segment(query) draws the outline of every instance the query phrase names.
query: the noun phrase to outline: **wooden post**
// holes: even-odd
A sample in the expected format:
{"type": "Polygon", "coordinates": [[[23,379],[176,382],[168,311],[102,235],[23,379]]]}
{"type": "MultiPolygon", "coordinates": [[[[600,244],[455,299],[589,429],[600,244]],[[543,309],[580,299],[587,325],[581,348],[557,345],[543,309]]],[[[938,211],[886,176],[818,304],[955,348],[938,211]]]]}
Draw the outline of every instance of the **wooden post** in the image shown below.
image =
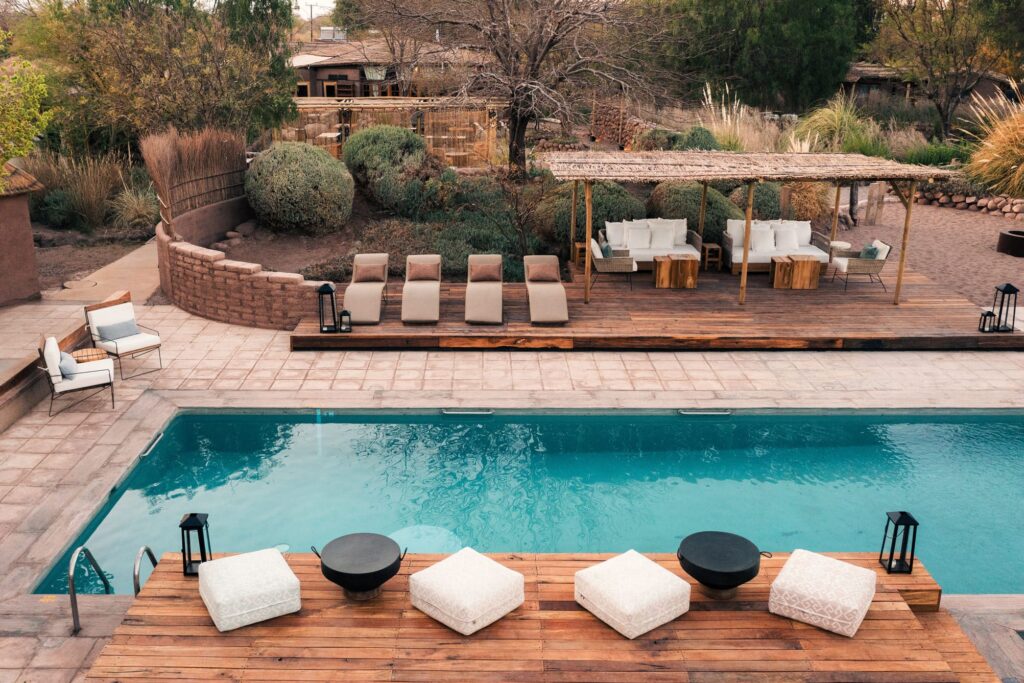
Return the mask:
{"type": "Polygon", "coordinates": [[[841,185],[837,182],[831,228],[830,241],[834,242],[837,238],[839,215],[839,210],[841,194],[841,185]]]}
{"type": "Polygon", "coordinates": [[[748,268],[748,262],[751,238],[752,212],[752,208],[754,197],[755,182],[751,182],[748,186],[747,198],[745,214],[745,227],[743,249],[743,257],[741,269],[740,288],[739,304],[745,304],[747,284],[748,268]]]}
{"type": "Polygon", "coordinates": [[[701,204],[700,204],[698,225],[697,230],[698,235],[703,238],[703,235],[705,223],[706,209],[708,186],[708,182],[703,182],[702,187],[701,204]]]}
{"type": "Polygon", "coordinates": [[[569,237],[569,254],[571,259],[575,251],[575,241],[577,214],[577,209],[579,181],[577,180],[573,182],[572,199],[570,214],[569,237]]]}
{"type": "Polygon", "coordinates": [[[589,304],[590,300],[592,257],[591,253],[592,235],[592,180],[584,180],[585,218],[586,233],[585,236],[585,264],[584,268],[585,286],[585,293],[584,302],[589,304]]]}
{"type": "Polygon", "coordinates": [[[905,217],[898,269],[897,279],[894,296],[894,305],[899,305],[903,278],[909,241],[909,235],[912,211],[913,201],[916,190],[916,181],[911,181],[907,195],[905,197],[902,192],[897,186],[895,182],[890,183],[905,208],[905,217]]]}

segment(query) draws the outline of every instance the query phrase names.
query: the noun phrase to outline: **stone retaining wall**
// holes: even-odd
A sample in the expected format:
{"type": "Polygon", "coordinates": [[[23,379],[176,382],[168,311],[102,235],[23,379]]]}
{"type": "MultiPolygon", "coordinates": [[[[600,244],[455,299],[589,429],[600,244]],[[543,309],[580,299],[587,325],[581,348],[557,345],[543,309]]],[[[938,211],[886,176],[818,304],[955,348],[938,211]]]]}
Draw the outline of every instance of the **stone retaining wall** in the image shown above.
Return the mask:
{"type": "Polygon", "coordinates": [[[1007,195],[987,196],[975,196],[957,195],[940,192],[917,192],[914,199],[918,204],[933,205],[962,210],[974,211],[984,214],[997,215],[1024,222],[1024,199],[1014,198],[1007,195]]]}
{"type": "MultiPolygon", "coordinates": [[[[166,296],[177,306],[191,313],[220,322],[263,328],[287,330],[293,328],[301,318],[318,315],[316,291],[323,281],[307,281],[298,273],[263,271],[262,265],[226,259],[226,253],[172,237],[161,222],[156,228],[161,285],[166,296]]],[[[203,207],[207,220],[200,228],[188,214],[175,219],[175,228],[183,224],[210,240],[221,236],[237,224],[238,212],[227,207],[203,207]]]]}

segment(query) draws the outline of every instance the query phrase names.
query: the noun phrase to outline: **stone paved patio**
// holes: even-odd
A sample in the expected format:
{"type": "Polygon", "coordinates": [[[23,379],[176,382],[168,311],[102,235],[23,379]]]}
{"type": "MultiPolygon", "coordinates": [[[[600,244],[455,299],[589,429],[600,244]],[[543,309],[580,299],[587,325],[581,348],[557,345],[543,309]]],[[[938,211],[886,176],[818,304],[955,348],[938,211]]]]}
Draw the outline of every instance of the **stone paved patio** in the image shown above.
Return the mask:
{"type": "MultiPolygon", "coordinates": [[[[28,595],[35,582],[89,519],[155,433],[178,407],[319,407],[342,408],[485,407],[502,408],[836,408],[1024,408],[1024,354],[1004,353],[739,352],[733,353],[390,352],[289,352],[287,333],[235,327],[197,318],[170,306],[137,307],[141,323],[159,329],[164,339],[164,371],[117,383],[117,408],[112,411],[102,395],[49,419],[44,402],[0,435],[0,606],[0,682],[75,680],[119,621],[129,601],[124,596],[83,598],[83,634],[72,640],[66,597],[28,595]]],[[[56,333],[81,320],[80,304],[45,302],[0,311],[0,358],[33,354],[41,331],[56,333]]]]}

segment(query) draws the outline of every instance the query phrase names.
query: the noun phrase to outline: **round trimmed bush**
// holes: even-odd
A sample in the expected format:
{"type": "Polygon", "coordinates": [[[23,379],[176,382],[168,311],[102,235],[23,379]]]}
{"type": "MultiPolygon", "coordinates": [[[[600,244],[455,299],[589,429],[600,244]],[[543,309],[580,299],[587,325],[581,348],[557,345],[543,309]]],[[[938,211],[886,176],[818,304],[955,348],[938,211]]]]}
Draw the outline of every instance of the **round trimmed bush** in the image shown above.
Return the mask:
{"type": "Polygon", "coordinates": [[[717,140],[711,131],[701,126],[695,126],[689,130],[686,134],[675,141],[672,148],[676,150],[719,150],[721,148],[717,140]]]}
{"type": "MultiPolygon", "coordinates": [[[[605,222],[644,218],[646,214],[643,202],[635,197],[623,186],[613,182],[600,181],[593,184],[592,207],[593,232],[596,237],[598,230],[603,229],[605,222]]],[[[572,183],[564,183],[553,194],[544,200],[538,210],[538,232],[544,237],[555,241],[560,244],[564,243],[568,236],[567,230],[571,216],[572,194],[572,183]]],[[[583,184],[581,182],[578,194],[576,224],[576,236],[581,239],[585,232],[586,218],[583,184]]]]}
{"type": "MultiPolygon", "coordinates": [[[[775,220],[781,218],[781,186],[776,183],[759,183],[755,185],[752,214],[755,220],[775,220]]],[[[729,198],[741,211],[745,211],[748,190],[744,184],[730,192],[729,198]]]]}
{"type": "Polygon", "coordinates": [[[354,192],[354,180],[345,166],[322,149],[303,143],[285,142],[278,143],[252,161],[246,173],[245,189],[248,200],[263,227],[276,232],[301,233],[312,235],[325,235],[340,230],[351,215],[354,192]]]}
{"type": "Polygon", "coordinates": [[[406,128],[385,125],[372,127],[356,132],[345,143],[343,156],[345,163],[358,183],[366,188],[370,196],[386,208],[406,213],[402,209],[408,205],[407,195],[420,193],[425,169],[429,166],[425,140],[406,128]]]}
{"type": "MultiPolygon", "coordinates": [[[[702,190],[702,186],[695,182],[668,181],[657,185],[649,198],[647,208],[649,216],[675,219],[686,218],[689,226],[696,230],[698,225],[702,190]]],[[[704,231],[703,236],[705,241],[721,243],[727,219],[740,219],[744,217],[742,212],[723,195],[710,187],[708,189],[704,231]]]]}

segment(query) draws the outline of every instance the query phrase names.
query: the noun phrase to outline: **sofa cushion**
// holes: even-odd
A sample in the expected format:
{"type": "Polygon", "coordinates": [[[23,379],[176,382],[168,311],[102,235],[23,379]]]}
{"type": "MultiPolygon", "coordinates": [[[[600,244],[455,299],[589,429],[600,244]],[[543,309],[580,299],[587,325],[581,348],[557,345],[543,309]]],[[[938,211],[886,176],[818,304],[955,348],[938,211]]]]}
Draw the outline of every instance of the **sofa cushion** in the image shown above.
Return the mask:
{"type": "Polygon", "coordinates": [[[885,260],[888,256],[890,252],[891,248],[889,245],[879,240],[874,240],[871,245],[879,249],[876,258],[881,260],[885,260]]]}
{"type": "MultiPolygon", "coordinates": [[[[591,241],[591,252],[594,258],[599,259],[603,258],[605,254],[602,247],[597,240],[592,238],[591,241]]],[[[608,247],[610,252],[610,245],[609,247],[608,247]]]]}
{"type": "Polygon", "coordinates": [[[606,222],[605,227],[606,238],[613,248],[624,248],[626,243],[625,225],[620,222],[606,222]]]}
{"type": "Polygon", "coordinates": [[[217,629],[223,632],[283,615],[299,611],[301,607],[299,581],[279,551],[271,548],[205,562],[199,565],[199,593],[217,629]]]}
{"type": "Polygon", "coordinates": [[[626,246],[630,249],[642,249],[649,248],[651,241],[651,230],[645,226],[640,227],[629,225],[626,229],[626,246]]]}
{"type": "Polygon", "coordinates": [[[800,245],[798,241],[797,231],[794,227],[785,224],[778,226],[775,230],[775,239],[777,250],[794,250],[798,249],[800,245]]]}
{"type": "Polygon", "coordinates": [[[798,548],[791,555],[770,588],[769,612],[850,637],[854,636],[870,607],[876,589],[876,576],[875,571],[798,548]]]}
{"type": "Polygon", "coordinates": [[[687,220],[685,219],[671,220],[675,233],[674,245],[681,246],[687,244],[688,232],[687,220]]]}
{"type": "Polygon", "coordinates": [[[812,228],[810,221],[802,221],[786,220],[784,221],[774,221],[773,224],[776,227],[786,227],[794,229],[796,233],[798,243],[801,247],[811,244],[812,228]]]}
{"type": "Polygon", "coordinates": [[[627,638],[633,639],[684,614],[689,608],[691,590],[688,582],[667,569],[633,550],[628,551],[601,563],[576,572],[574,582],[575,599],[579,604],[627,638]]]}
{"type": "Polygon", "coordinates": [[[751,226],[751,240],[750,247],[751,251],[760,252],[767,252],[776,250],[775,238],[774,231],[769,228],[760,228],[751,226]]]}
{"type": "Polygon", "coordinates": [[[523,575],[510,569],[470,548],[464,548],[426,569],[409,575],[409,592],[412,606],[461,634],[469,635],[491,624],[521,605],[525,599],[523,575]]]}
{"type": "Polygon", "coordinates": [[[669,249],[675,244],[675,227],[670,224],[665,225],[655,225],[651,230],[651,235],[649,247],[653,249],[669,249]]]}

